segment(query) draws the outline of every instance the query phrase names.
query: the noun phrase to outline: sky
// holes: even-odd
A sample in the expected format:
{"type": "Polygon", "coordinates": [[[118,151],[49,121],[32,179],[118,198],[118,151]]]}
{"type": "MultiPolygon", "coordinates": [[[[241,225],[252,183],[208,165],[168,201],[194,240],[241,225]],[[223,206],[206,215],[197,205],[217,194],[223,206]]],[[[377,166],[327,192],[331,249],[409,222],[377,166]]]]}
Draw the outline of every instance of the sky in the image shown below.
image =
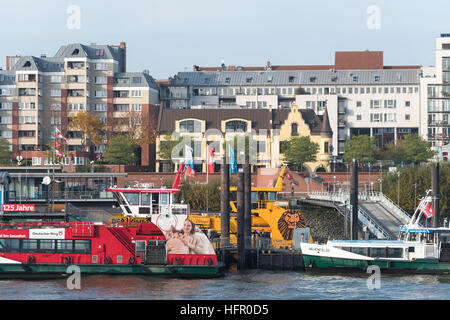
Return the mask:
{"type": "Polygon", "coordinates": [[[434,65],[435,38],[442,33],[450,33],[450,1],[446,0],[316,0],[312,1],[294,0],[166,0],[124,0],[16,0],[2,3],[0,23],[0,67],[5,68],[5,56],[10,55],[42,55],[53,56],[61,45],[72,43],[118,44],[123,41],[127,44],[127,71],[140,71],[147,69],[155,79],[165,79],[182,71],[192,71],[193,65],[208,66],[219,66],[223,60],[226,65],[264,66],[268,60],[274,65],[333,65],[335,51],[352,51],[371,50],[384,51],[384,65],[434,65]]]}

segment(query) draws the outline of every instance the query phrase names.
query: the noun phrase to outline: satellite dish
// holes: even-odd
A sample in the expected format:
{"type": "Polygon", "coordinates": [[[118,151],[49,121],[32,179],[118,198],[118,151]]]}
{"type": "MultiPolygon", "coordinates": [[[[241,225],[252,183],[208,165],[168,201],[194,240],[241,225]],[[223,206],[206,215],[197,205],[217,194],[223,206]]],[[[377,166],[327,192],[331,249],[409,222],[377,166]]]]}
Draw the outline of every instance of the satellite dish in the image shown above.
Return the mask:
{"type": "Polygon", "coordinates": [[[43,179],[42,184],[47,185],[49,185],[51,182],[51,178],[49,176],[45,176],[43,179]]]}

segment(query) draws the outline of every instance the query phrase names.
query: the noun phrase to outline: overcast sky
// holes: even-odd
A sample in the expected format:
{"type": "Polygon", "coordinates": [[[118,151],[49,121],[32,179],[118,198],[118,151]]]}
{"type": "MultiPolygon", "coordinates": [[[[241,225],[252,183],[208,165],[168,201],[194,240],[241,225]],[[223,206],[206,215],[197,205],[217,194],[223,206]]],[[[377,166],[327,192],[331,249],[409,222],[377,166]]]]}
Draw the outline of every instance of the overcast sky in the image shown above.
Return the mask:
{"type": "Polygon", "coordinates": [[[294,0],[172,0],[157,1],[129,0],[124,1],[106,0],[15,0],[2,2],[0,25],[0,66],[5,68],[5,55],[39,55],[44,53],[52,57],[61,45],[71,43],[119,44],[123,40],[127,45],[127,71],[149,70],[155,79],[166,79],[180,71],[191,70],[194,64],[205,66],[218,66],[223,59],[226,65],[263,66],[269,60],[275,65],[285,65],[334,64],[334,51],[368,50],[383,50],[385,65],[434,65],[435,38],[442,33],[450,33],[450,0],[370,0],[316,0],[312,1],[294,0]],[[74,5],[79,9],[79,14],[67,9],[74,5]]]}

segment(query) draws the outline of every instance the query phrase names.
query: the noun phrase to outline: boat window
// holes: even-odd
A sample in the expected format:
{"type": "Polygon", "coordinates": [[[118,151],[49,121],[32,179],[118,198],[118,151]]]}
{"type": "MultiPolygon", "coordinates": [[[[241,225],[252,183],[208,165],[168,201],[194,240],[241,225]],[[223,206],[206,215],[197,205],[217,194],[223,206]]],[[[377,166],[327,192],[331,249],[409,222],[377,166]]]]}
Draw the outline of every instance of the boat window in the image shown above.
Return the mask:
{"type": "Polygon", "coordinates": [[[56,247],[56,241],[54,240],[40,240],[39,246],[40,248],[40,252],[54,252],[56,247]]]}
{"type": "Polygon", "coordinates": [[[386,248],[370,248],[370,257],[376,257],[380,258],[381,257],[386,257],[386,248]]]}
{"type": "Polygon", "coordinates": [[[409,247],[408,250],[408,252],[415,252],[415,247],[409,247]]]}
{"type": "Polygon", "coordinates": [[[251,192],[251,202],[258,202],[258,196],[257,192],[251,192]]]}
{"type": "Polygon", "coordinates": [[[57,252],[61,253],[62,252],[67,253],[71,253],[73,250],[73,241],[71,240],[57,240],[57,252]]]}
{"type": "Polygon", "coordinates": [[[150,193],[141,193],[141,205],[145,205],[148,206],[150,205],[150,201],[152,194],[150,193]]]}
{"type": "Polygon", "coordinates": [[[22,242],[22,251],[25,252],[30,252],[37,251],[38,245],[38,240],[32,239],[23,239],[22,242]]]}
{"type": "Polygon", "coordinates": [[[345,251],[351,252],[351,249],[353,248],[347,247],[336,247],[338,248],[345,251]]]}
{"type": "Polygon", "coordinates": [[[268,192],[268,200],[271,201],[275,201],[276,199],[276,193],[274,192],[268,192]]]}
{"type": "Polygon", "coordinates": [[[6,239],[0,239],[0,252],[5,252],[5,250],[4,250],[6,246],[6,239]]]}
{"type": "Polygon", "coordinates": [[[136,252],[145,252],[145,241],[136,241],[136,252]]]}
{"type": "Polygon", "coordinates": [[[160,194],[160,204],[163,205],[168,205],[169,195],[167,194],[160,194]]]}
{"type": "Polygon", "coordinates": [[[5,251],[8,252],[19,252],[20,250],[20,240],[18,239],[7,239],[6,244],[5,251]]]}
{"type": "Polygon", "coordinates": [[[388,257],[391,258],[402,258],[403,254],[403,249],[401,248],[388,248],[388,257]]]}
{"type": "Polygon", "coordinates": [[[139,193],[124,193],[125,197],[130,205],[139,205],[139,193]]]}
{"type": "Polygon", "coordinates": [[[363,255],[367,255],[367,248],[357,247],[352,247],[351,250],[352,253],[363,255]]]}
{"type": "Polygon", "coordinates": [[[74,252],[77,253],[90,253],[91,251],[91,240],[75,240],[74,247],[74,252]]]}

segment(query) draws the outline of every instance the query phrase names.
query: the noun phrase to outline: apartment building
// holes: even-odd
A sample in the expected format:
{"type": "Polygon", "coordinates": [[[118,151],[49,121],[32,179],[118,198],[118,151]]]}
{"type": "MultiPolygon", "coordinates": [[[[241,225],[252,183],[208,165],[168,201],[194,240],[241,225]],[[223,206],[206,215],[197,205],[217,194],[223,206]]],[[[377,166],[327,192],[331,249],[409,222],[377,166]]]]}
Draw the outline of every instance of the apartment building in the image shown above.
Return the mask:
{"type": "MultiPolygon", "coordinates": [[[[421,79],[421,103],[423,107],[421,111],[421,115],[422,125],[426,131],[428,140],[436,149],[439,153],[444,150],[446,145],[450,144],[450,123],[449,119],[450,109],[450,34],[442,34],[436,39],[435,58],[435,66],[423,68],[423,73],[421,79]]],[[[438,155],[442,158],[442,153],[438,155]]]]}
{"type": "MultiPolygon", "coordinates": [[[[87,164],[89,159],[100,158],[105,148],[104,144],[90,148],[83,148],[81,141],[81,133],[73,129],[70,125],[74,116],[80,111],[90,111],[105,123],[107,130],[105,140],[115,132],[123,130],[115,125],[117,119],[125,117],[129,111],[140,112],[143,122],[156,121],[159,101],[159,89],[149,72],[126,72],[126,46],[123,42],[118,45],[95,45],[71,44],[62,46],[53,57],[42,56],[7,56],[6,70],[0,72],[0,128],[1,136],[9,140],[14,157],[19,155],[26,159],[32,159],[33,165],[45,165],[52,162],[45,153],[54,136],[57,127],[68,140],[64,164],[77,165],[87,164]]],[[[142,147],[142,164],[150,166],[154,155],[154,146],[146,145],[142,147]]]]}
{"type": "Polygon", "coordinates": [[[275,66],[269,62],[263,67],[245,67],[235,66],[203,67],[195,66],[192,72],[179,72],[166,83],[161,83],[161,104],[164,108],[177,109],[187,109],[199,106],[226,109],[235,106],[252,109],[279,109],[290,108],[294,101],[300,109],[312,109],[320,116],[327,109],[331,129],[334,134],[331,148],[333,156],[339,159],[342,155],[345,142],[351,135],[367,134],[375,137],[379,146],[383,146],[407,133],[416,133],[426,136],[426,131],[421,127],[420,108],[420,84],[421,66],[384,66],[383,51],[362,51],[360,52],[336,52],[334,65],[302,66],[275,66]]]}

